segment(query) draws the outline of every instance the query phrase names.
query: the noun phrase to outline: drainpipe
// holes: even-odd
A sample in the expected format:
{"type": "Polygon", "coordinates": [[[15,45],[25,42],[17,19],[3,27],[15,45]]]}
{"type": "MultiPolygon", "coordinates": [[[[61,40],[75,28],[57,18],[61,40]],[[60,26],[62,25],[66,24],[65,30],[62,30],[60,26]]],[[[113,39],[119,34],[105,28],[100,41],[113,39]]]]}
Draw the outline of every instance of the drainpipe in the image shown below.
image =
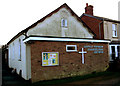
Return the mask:
{"type": "Polygon", "coordinates": [[[99,23],[99,38],[101,39],[101,26],[100,26],[103,22],[104,20],[103,18],[102,22],[99,23]]]}

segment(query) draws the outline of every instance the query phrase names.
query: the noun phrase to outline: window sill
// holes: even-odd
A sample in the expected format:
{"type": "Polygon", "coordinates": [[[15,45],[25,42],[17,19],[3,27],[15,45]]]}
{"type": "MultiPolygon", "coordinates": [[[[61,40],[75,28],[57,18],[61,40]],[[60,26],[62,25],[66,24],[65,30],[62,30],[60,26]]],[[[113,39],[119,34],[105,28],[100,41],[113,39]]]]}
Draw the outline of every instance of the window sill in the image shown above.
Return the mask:
{"type": "Polygon", "coordinates": [[[69,28],[66,26],[62,26],[62,28],[67,29],[69,28]]]}
{"type": "Polygon", "coordinates": [[[118,36],[114,36],[111,38],[118,38],[118,36]]]}
{"type": "Polygon", "coordinates": [[[69,51],[65,51],[68,52],[77,52],[77,50],[71,51],[73,50],[69,51]]]}

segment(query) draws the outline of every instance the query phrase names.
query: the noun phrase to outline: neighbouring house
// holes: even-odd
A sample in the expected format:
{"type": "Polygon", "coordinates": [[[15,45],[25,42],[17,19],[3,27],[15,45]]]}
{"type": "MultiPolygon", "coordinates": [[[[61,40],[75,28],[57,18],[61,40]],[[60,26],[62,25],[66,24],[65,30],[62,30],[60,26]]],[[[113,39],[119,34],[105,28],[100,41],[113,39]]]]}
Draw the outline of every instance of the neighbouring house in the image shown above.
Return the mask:
{"type": "Polygon", "coordinates": [[[93,72],[98,72],[105,71],[109,66],[108,46],[110,41],[108,40],[98,39],[94,39],[96,36],[95,32],[94,32],[83,22],[81,20],[73,11],[67,4],[64,4],[52,12],[29,27],[24,30],[20,32],[15,36],[7,43],[8,47],[8,55],[9,67],[12,68],[26,80],[30,80],[34,82],[45,80],[57,79],[75,76],[89,74],[93,72]]]}
{"type": "Polygon", "coordinates": [[[120,27],[120,21],[110,19],[96,16],[93,15],[93,7],[92,5],[88,5],[88,3],[86,3],[85,11],[86,12],[82,14],[80,18],[96,35],[95,39],[107,39],[112,41],[109,43],[109,51],[108,49],[109,53],[109,58],[110,56],[109,61],[111,62],[115,60],[116,59],[120,59],[120,30],[119,25],[120,27]]]}

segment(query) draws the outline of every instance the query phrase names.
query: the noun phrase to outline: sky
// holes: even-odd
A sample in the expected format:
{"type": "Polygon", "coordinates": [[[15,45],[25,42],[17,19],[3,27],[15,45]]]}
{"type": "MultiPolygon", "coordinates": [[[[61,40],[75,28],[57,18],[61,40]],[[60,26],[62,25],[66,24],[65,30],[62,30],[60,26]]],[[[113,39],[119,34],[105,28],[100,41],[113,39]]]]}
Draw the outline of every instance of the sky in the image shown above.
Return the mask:
{"type": "Polygon", "coordinates": [[[86,3],[87,3],[94,6],[94,15],[97,16],[109,18],[114,20],[118,20],[118,3],[120,0],[0,0],[0,45],[1,45],[7,44],[8,41],[13,38],[16,34],[25,29],[37,21],[45,16],[59,7],[63,4],[65,3],[79,16],[81,16],[85,11],[84,7],[85,9],[86,3]]]}

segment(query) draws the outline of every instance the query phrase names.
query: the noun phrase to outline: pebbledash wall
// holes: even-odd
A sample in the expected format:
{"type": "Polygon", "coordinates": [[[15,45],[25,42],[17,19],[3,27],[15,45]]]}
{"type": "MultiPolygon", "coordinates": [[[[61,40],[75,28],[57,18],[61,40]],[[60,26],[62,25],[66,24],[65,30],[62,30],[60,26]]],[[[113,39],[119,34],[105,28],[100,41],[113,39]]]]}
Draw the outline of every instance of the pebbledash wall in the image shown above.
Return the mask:
{"type": "Polygon", "coordinates": [[[93,72],[99,72],[104,71],[108,68],[109,64],[108,49],[108,43],[94,43],[90,42],[88,43],[80,42],[82,43],[74,42],[62,42],[44,41],[32,41],[30,45],[29,43],[31,50],[31,81],[34,82],[45,80],[58,79],[67,77],[71,77],[73,76],[89,74],[93,72]],[[42,66],[42,52],[58,52],[59,54],[59,65],[55,66],[42,66]],[[66,45],[77,45],[77,51],[75,52],[66,52],[66,45]],[[82,54],[78,52],[82,51],[82,48],[88,53],[84,54],[85,58],[85,62],[86,63],[82,64],[82,54]],[[97,50],[102,50],[102,52],[100,53],[95,53],[96,50],[95,50],[97,47],[97,50]]]}
{"type": "Polygon", "coordinates": [[[27,69],[26,64],[26,58],[27,54],[26,51],[27,47],[26,46],[23,42],[22,40],[26,37],[23,35],[20,36],[20,37],[15,40],[11,43],[10,43],[8,47],[9,51],[8,49],[9,53],[8,51],[9,58],[8,62],[9,60],[8,64],[9,62],[9,67],[12,68],[14,68],[16,70],[17,74],[20,74],[20,70],[22,75],[20,76],[27,80],[28,79],[27,76],[27,72],[26,67],[27,69]],[[21,61],[20,59],[21,57],[21,61]]]}

